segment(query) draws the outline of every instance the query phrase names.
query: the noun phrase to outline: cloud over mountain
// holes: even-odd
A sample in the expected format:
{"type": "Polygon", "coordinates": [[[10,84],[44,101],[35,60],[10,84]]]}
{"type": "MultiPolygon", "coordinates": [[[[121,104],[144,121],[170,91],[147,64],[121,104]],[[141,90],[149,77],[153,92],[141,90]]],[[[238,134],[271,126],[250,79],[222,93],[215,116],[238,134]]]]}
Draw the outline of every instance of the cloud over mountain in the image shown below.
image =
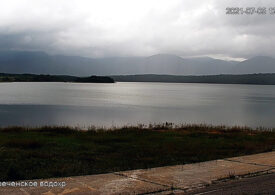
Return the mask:
{"type": "Polygon", "coordinates": [[[267,14],[263,15],[226,15],[225,7],[275,7],[274,1],[270,0],[263,1],[253,0],[238,1],[234,0],[185,0],[141,0],[137,1],[119,0],[69,0],[10,0],[1,2],[0,21],[0,50],[18,50],[45,51],[52,54],[78,55],[92,57],[131,56],[147,56],[159,53],[170,53],[180,56],[215,56],[219,57],[248,58],[261,55],[275,57],[273,50],[275,42],[275,31],[274,15],[267,14]]]}

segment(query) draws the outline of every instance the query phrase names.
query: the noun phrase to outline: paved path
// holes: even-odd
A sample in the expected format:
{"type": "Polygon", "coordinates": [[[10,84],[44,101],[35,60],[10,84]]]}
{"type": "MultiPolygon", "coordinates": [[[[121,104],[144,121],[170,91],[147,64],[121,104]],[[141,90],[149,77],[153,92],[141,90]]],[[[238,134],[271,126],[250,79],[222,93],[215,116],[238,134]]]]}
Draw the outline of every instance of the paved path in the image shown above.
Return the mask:
{"type": "Polygon", "coordinates": [[[230,180],[226,182],[221,182],[217,184],[211,185],[207,187],[195,190],[191,192],[184,194],[191,195],[219,195],[246,194],[258,194],[256,195],[263,194],[269,194],[274,195],[275,193],[275,173],[270,174],[260,175],[259,176],[244,178],[232,180],[230,180]]]}
{"type": "MultiPolygon", "coordinates": [[[[203,189],[207,189],[207,186],[219,185],[223,182],[235,178],[239,178],[239,181],[252,175],[263,175],[267,173],[275,173],[275,151],[271,152],[252,155],[232,158],[219,160],[209,161],[200,163],[172,166],[162,167],[149,169],[118,172],[106,174],[73,177],[53,179],[48,179],[47,181],[55,182],[56,181],[61,182],[65,181],[67,185],[63,188],[59,187],[0,187],[0,194],[19,195],[38,195],[42,194],[47,195],[53,195],[58,194],[62,195],[101,194],[169,194],[173,193],[178,194],[195,192],[203,189]]],[[[35,180],[38,182],[47,180],[35,180]]]]}

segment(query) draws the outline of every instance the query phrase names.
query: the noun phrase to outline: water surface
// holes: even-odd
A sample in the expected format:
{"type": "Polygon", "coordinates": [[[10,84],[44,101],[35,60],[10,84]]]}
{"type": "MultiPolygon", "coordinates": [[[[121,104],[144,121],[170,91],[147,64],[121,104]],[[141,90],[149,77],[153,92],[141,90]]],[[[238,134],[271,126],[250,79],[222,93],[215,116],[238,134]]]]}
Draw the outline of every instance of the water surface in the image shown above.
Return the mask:
{"type": "Polygon", "coordinates": [[[91,125],[102,126],[117,126],[144,123],[160,123],[164,122],[183,123],[203,123],[217,125],[245,125],[253,127],[275,127],[275,86],[253,85],[206,84],[161,83],[116,83],[112,84],[64,83],[0,83],[0,126],[5,126],[22,125],[29,126],[52,125],[70,125],[74,126],[87,127],[91,125]]]}

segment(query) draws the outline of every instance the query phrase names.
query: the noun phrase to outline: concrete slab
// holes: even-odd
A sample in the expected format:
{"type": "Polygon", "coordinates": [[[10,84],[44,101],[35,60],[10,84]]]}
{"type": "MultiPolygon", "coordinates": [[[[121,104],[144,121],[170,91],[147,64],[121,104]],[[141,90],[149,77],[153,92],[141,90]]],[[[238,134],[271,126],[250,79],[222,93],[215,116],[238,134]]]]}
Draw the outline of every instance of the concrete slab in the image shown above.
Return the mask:
{"type": "Polygon", "coordinates": [[[18,188],[10,188],[4,187],[6,188],[0,187],[0,195],[30,195],[22,189],[18,188]]]}
{"type": "Polygon", "coordinates": [[[152,183],[146,182],[111,173],[109,174],[105,174],[85,176],[72,177],[62,178],[56,178],[44,180],[34,180],[40,183],[40,181],[62,182],[66,182],[66,187],[62,188],[63,187],[10,187],[0,188],[0,195],[4,194],[25,195],[66,195],[79,195],[90,194],[94,195],[103,194],[140,194],[148,192],[163,191],[167,190],[169,187],[152,183]]]}
{"type": "Polygon", "coordinates": [[[270,152],[264,153],[263,153],[252,155],[243,156],[239,157],[230,158],[227,160],[231,160],[244,163],[256,164],[259,165],[273,167],[275,168],[275,151],[270,152]]]}
{"type": "Polygon", "coordinates": [[[112,174],[103,174],[99,175],[86,176],[78,177],[73,177],[74,180],[82,185],[102,194],[139,194],[151,192],[167,190],[168,188],[167,186],[161,185],[155,183],[147,182],[139,180],[132,178],[126,177],[122,175],[112,174]]]}
{"type": "Polygon", "coordinates": [[[245,174],[269,170],[269,168],[256,165],[246,164],[236,162],[232,162],[223,160],[216,160],[214,161],[207,161],[209,162],[191,164],[183,165],[171,166],[155,168],[147,170],[138,170],[122,172],[119,173],[131,178],[135,178],[140,180],[153,182],[158,183],[163,185],[167,185],[173,188],[184,190],[201,187],[212,183],[213,181],[235,175],[243,175],[245,174]]]}

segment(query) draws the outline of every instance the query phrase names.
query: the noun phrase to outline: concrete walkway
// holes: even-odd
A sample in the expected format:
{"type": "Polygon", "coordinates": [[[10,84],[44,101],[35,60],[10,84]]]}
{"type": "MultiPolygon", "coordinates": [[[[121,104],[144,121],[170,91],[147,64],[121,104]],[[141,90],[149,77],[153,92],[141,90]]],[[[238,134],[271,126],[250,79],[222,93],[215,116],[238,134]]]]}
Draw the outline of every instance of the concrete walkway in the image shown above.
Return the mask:
{"type": "Polygon", "coordinates": [[[56,182],[66,182],[66,187],[0,187],[0,194],[17,194],[27,195],[31,194],[38,195],[42,194],[47,195],[53,195],[58,194],[62,195],[101,194],[165,194],[178,193],[180,194],[208,186],[211,184],[216,183],[230,179],[230,178],[243,177],[250,175],[256,175],[268,173],[275,173],[275,151],[271,152],[252,155],[211,161],[200,163],[172,166],[162,167],[143,170],[138,170],[118,172],[106,174],[73,177],[53,179],[43,180],[35,180],[38,182],[43,181],[56,182]]]}

